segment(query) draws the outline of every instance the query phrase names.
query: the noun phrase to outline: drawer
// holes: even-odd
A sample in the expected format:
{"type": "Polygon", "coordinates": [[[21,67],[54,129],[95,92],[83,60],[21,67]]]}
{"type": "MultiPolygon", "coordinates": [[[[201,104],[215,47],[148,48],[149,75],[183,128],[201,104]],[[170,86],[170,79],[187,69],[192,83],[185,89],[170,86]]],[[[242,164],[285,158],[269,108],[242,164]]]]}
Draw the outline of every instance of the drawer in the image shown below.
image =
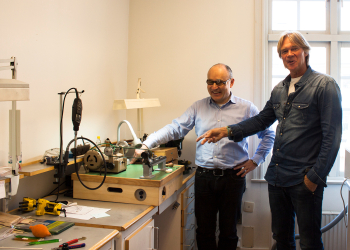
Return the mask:
{"type": "Polygon", "coordinates": [[[187,242],[188,244],[188,239],[194,239],[196,234],[196,226],[194,217],[193,215],[193,220],[192,220],[184,227],[182,227],[182,243],[187,242]]]}
{"type": "Polygon", "coordinates": [[[192,218],[194,221],[195,216],[194,211],[195,213],[195,207],[194,209],[195,203],[193,199],[189,205],[188,203],[188,205],[185,209],[181,211],[182,215],[181,220],[181,226],[184,227],[188,225],[188,220],[189,222],[192,218]]]}
{"type": "Polygon", "coordinates": [[[182,205],[181,209],[184,210],[193,199],[194,201],[195,196],[194,185],[194,181],[191,185],[184,189],[181,193],[181,197],[182,205]]]}
{"type": "Polygon", "coordinates": [[[189,241],[182,244],[182,249],[185,250],[191,250],[195,249],[195,244],[196,240],[193,238],[194,239],[188,240],[189,241]]]}

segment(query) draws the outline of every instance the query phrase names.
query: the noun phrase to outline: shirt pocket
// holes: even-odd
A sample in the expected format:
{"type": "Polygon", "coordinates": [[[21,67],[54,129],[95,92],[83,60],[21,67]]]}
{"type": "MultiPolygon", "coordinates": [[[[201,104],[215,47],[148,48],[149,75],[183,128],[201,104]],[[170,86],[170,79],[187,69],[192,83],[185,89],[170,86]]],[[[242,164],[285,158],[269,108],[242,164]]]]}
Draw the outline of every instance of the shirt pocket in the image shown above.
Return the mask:
{"type": "Polygon", "coordinates": [[[292,103],[292,110],[291,117],[290,117],[294,123],[299,124],[304,124],[306,123],[308,118],[309,104],[305,103],[292,103]]]}
{"type": "Polygon", "coordinates": [[[279,103],[274,103],[273,105],[273,109],[277,118],[280,123],[281,121],[281,119],[283,115],[283,111],[281,107],[281,104],[279,103]]]}

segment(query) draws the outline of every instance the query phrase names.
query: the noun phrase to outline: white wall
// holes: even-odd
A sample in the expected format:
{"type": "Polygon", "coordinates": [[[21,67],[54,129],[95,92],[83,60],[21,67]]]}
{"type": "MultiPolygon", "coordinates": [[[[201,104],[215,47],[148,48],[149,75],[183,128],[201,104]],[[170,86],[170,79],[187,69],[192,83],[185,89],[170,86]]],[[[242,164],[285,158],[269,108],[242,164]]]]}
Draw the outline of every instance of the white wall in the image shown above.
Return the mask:
{"type": "MultiPolygon", "coordinates": [[[[232,91],[235,95],[252,101],[253,78],[254,34],[254,1],[224,0],[215,1],[209,0],[198,0],[188,1],[184,0],[174,1],[151,0],[153,1],[133,0],[130,4],[128,73],[128,98],[135,98],[138,77],[142,79],[142,87],[147,93],[141,94],[141,98],[160,98],[161,107],[144,109],[145,132],[150,133],[161,128],[183,113],[194,101],[209,96],[206,87],[207,71],[213,65],[220,62],[227,64],[232,68],[235,81],[232,91]]],[[[183,158],[194,160],[195,144],[196,135],[192,132],[185,137],[184,145],[183,158]]],[[[136,111],[127,111],[127,119],[131,121],[136,125],[136,111]]]]}
{"type": "MultiPolygon", "coordinates": [[[[14,56],[19,60],[17,79],[30,84],[30,102],[18,102],[17,108],[21,110],[21,121],[23,161],[44,154],[45,150],[59,146],[59,92],[66,92],[69,88],[74,87],[80,91],[86,90],[82,96],[83,106],[83,111],[79,134],[96,141],[96,137],[116,139],[116,126],[119,121],[125,118],[125,111],[112,111],[113,99],[126,97],[128,36],[129,0],[77,0],[73,1],[65,0],[56,0],[52,1],[40,0],[22,1],[16,0],[12,1],[0,0],[0,59],[5,59],[14,56]]],[[[8,111],[11,107],[11,102],[1,102],[0,107],[0,165],[6,165],[8,152],[8,111]]],[[[71,119],[71,109],[75,95],[71,94],[66,98],[63,129],[64,135],[64,148],[73,137],[73,129],[71,119]]],[[[11,78],[11,71],[0,71],[0,78],[11,78]]]]}
{"type": "MultiPolygon", "coordinates": [[[[107,137],[116,141],[116,127],[119,121],[125,118],[125,111],[112,111],[113,99],[126,98],[127,82],[128,26],[129,10],[129,0],[77,0],[73,1],[65,0],[45,1],[47,0],[15,1],[0,0],[0,59],[5,59],[14,56],[19,60],[17,79],[30,84],[30,102],[17,102],[17,109],[21,109],[21,122],[23,161],[28,161],[32,158],[43,155],[46,149],[59,148],[59,92],[66,92],[69,88],[74,87],[80,91],[86,90],[82,97],[83,111],[79,134],[94,141],[99,134],[103,140],[107,137]]],[[[21,180],[19,186],[18,194],[12,198],[9,204],[9,210],[16,208],[23,197],[40,198],[52,191],[58,185],[53,185],[53,170],[51,172],[21,180]]],[[[8,111],[11,107],[11,102],[0,102],[0,166],[7,165],[8,147],[8,111]]],[[[64,136],[63,144],[64,148],[74,136],[71,118],[72,103],[75,95],[71,94],[66,97],[63,128],[64,136]]],[[[0,78],[11,78],[11,71],[0,71],[0,78]]]]}

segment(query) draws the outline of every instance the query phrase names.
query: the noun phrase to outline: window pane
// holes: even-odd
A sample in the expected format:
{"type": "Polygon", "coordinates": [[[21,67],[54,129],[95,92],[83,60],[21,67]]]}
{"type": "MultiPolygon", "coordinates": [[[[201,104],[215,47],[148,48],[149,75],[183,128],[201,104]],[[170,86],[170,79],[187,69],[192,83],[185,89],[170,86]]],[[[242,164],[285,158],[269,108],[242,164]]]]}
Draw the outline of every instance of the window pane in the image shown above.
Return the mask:
{"type": "MultiPolygon", "coordinates": [[[[322,73],[327,73],[327,59],[326,55],[327,51],[325,47],[311,47],[309,63],[312,68],[313,69],[322,73]]],[[[279,58],[277,51],[277,47],[273,46],[272,49],[272,84],[278,84],[275,82],[277,78],[283,80],[289,73],[289,71],[284,67],[282,59],[279,58]]],[[[276,85],[272,85],[272,89],[274,86],[276,85]]],[[[349,70],[350,72],[350,67],[349,70]]]]}
{"type": "Polygon", "coordinates": [[[344,0],[343,3],[343,7],[341,7],[341,17],[340,30],[343,31],[350,31],[350,0],[344,0]]]}
{"type": "Polygon", "coordinates": [[[272,77],[274,78],[278,77],[284,79],[289,73],[289,72],[284,66],[282,59],[280,59],[277,51],[277,47],[273,45],[272,50],[272,77]]]}
{"type": "Polygon", "coordinates": [[[296,30],[297,28],[297,2],[295,1],[278,1],[274,0],[276,1],[272,1],[272,30],[296,30]]]}
{"type": "Polygon", "coordinates": [[[350,123],[350,100],[348,97],[350,94],[350,47],[342,47],[341,50],[341,82],[340,84],[342,97],[343,119],[343,127],[342,140],[340,152],[341,170],[344,168],[344,152],[345,148],[350,148],[350,127],[349,129],[350,123]]]}
{"type": "Polygon", "coordinates": [[[327,74],[327,65],[326,61],[327,59],[326,52],[326,48],[324,47],[313,47],[311,46],[309,61],[309,64],[312,68],[313,69],[319,72],[327,74]]]}
{"type": "Polygon", "coordinates": [[[300,4],[300,30],[326,30],[326,13],[325,2],[326,1],[323,0],[319,1],[302,1],[300,4]]]}

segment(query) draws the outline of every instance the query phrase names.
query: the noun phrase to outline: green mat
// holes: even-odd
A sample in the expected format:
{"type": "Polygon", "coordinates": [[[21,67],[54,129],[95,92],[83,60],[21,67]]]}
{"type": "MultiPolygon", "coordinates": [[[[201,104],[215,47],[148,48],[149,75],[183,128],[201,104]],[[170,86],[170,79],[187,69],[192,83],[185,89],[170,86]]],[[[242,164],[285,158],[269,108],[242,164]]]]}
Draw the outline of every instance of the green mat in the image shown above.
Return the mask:
{"type": "MultiPolygon", "coordinates": [[[[140,176],[143,176],[143,169],[142,164],[131,164],[133,165],[128,165],[126,171],[121,172],[117,174],[113,173],[107,173],[107,176],[110,177],[131,178],[134,179],[140,179],[140,176]]],[[[152,174],[155,175],[151,180],[161,180],[178,169],[182,167],[180,166],[176,166],[172,167],[168,167],[173,170],[172,172],[168,173],[167,173],[163,171],[153,171],[152,174]]],[[[90,172],[86,174],[89,175],[100,175],[100,172],[90,172]]],[[[153,169],[157,169],[157,166],[154,166],[153,169]]],[[[104,171],[102,171],[101,175],[104,175],[104,171]]]]}

